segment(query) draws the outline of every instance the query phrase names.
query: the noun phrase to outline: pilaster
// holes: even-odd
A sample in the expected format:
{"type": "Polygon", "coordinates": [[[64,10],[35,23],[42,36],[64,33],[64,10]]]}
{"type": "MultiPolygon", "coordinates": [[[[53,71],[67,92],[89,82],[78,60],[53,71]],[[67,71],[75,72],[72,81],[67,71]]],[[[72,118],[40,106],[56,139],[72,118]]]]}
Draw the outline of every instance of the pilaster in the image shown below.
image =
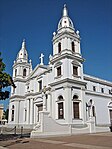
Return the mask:
{"type": "Polygon", "coordinates": [[[64,108],[65,114],[65,119],[68,124],[71,123],[72,123],[72,97],[71,90],[71,86],[65,86],[64,89],[65,105],[65,110],[64,108]]]}
{"type": "Polygon", "coordinates": [[[43,99],[43,111],[47,111],[47,105],[46,94],[44,93],[42,93],[43,99]]]}
{"type": "Polygon", "coordinates": [[[33,98],[31,98],[30,101],[30,124],[33,124],[34,118],[34,109],[33,98]]]}
{"type": "Polygon", "coordinates": [[[30,109],[29,111],[30,103],[28,98],[27,100],[27,124],[29,124],[30,120],[30,109]]]}

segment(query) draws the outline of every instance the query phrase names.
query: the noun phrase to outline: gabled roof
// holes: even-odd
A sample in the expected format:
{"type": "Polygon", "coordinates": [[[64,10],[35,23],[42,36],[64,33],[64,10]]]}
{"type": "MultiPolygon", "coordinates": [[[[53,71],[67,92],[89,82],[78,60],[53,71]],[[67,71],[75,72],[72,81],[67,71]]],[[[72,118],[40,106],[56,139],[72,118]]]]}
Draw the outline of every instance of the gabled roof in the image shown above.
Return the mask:
{"type": "Polygon", "coordinates": [[[42,74],[43,74],[49,70],[50,69],[49,66],[43,65],[39,65],[41,64],[37,65],[29,76],[28,79],[33,78],[34,78],[41,75],[42,74]]]}

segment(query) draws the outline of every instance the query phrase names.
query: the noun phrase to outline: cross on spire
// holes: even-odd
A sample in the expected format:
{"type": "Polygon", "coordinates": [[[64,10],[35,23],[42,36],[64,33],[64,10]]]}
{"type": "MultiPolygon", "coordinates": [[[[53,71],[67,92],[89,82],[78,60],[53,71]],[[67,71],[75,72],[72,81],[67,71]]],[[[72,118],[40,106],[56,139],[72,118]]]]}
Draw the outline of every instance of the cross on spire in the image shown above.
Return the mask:
{"type": "Polygon", "coordinates": [[[43,65],[43,60],[44,56],[42,52],[40,58],[39,56],[40,60],[40,65],[43,65]]]}

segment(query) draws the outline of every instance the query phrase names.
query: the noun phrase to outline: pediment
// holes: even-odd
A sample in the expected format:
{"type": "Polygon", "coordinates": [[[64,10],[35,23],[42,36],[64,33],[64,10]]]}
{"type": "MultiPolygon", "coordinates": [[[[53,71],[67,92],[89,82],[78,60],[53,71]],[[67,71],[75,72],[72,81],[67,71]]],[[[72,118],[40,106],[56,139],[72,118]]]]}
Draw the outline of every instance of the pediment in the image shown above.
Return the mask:
{"type": "Polygon", "coordinates": [[[36,77],[42,74],[48,70],[48,67],[44,65],[37,65],[33,71],[32,72],[30,76],[29,77],[31,78],[36,77]]]}

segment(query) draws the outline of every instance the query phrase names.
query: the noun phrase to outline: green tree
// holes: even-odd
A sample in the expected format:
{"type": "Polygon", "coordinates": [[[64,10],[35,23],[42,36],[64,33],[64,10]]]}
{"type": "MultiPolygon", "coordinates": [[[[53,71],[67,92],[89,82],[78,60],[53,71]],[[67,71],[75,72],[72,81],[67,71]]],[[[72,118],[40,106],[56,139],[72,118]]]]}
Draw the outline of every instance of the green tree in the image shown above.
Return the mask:
{"type": "Polygon", "coordinates": [[[4,119],[8,120],[9,109],[6,109],[6,111],[4,111],[4,119]]]}
{"type": "Polygon", "coordinates": [[[13,81],[11,76],[5,72],[4,73],[6,65],[3,63],[3,59],[1,57],[1,51],[0,53],[0,100],[4,100],[8,98],[9,98],[9,91],[3,91],[2,92],[3,88],[10,86],[13,86],[15,88],[16,87],[13,81]]]}

